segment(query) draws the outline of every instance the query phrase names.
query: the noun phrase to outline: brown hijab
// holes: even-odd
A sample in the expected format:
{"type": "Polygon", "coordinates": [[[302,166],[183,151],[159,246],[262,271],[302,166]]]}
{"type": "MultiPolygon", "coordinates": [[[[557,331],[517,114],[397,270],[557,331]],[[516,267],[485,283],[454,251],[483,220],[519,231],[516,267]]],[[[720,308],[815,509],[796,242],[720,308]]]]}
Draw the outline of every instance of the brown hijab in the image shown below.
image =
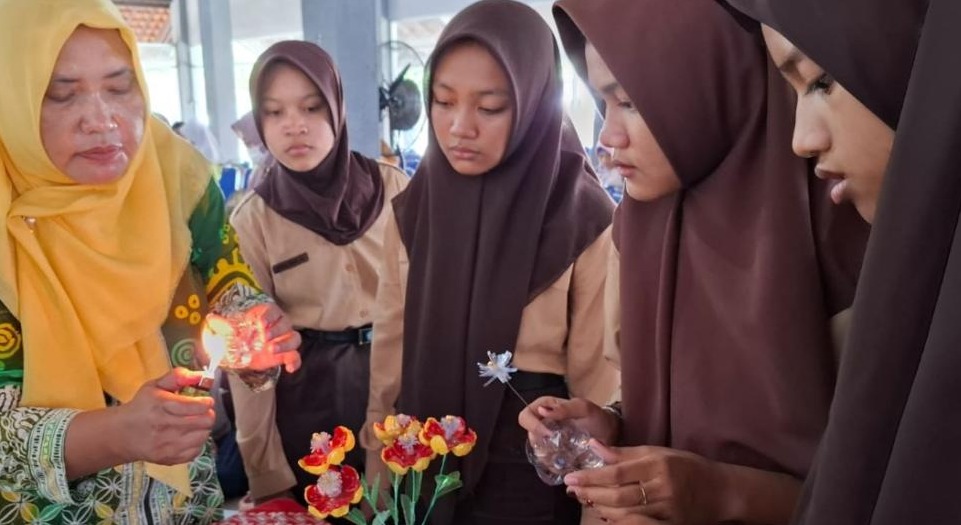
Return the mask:
{"type": "Polygon", "coordinates": [[[830,420],[800,507],[797,522],[814,525],[956,524],[961,520],[961,499],[957,494],[961,436],[961,260],[955,246],[961,202],[961,70],[952,66],[961,47],[961,5],[955,0],[740,0],[730,3],[782,33],[897,132],[855,304],[851,330],[843,356],[830,420]]]}
{"type": "Polygon", "coordinates": [[[582,148],[561,107],[562,86],[559,71],[559,50],[547,25],[533,9],[512,0],[482,0],[461,11],[446,27],[430,60],[429,75],[444,53],[457,43],[470,40],[482,44],[501,63],[512,85],[514,121],[505,159],[489,173],[472,177],[460,175],[449,165],[432,130],[427,151],[409,187],[393,201],[400,232],[410,258],[404,326],[404,363],[399,410],[419,416],[463,415],[478,432],[479,445],[467,459],[463,472],[468,488],[478,482],[505,388],[500,382],[485,388],[477,373],[477,362],[487,362],[486,351],[501,352],[515,348],[523,308],[560,276],[611,223],[613,205],[592,172],[582,148]]]}
{"type": "Polygon", "coordinates": [[[384,202],[383,180],[375,161],[349,149],[349,144],[344,100],[339,73],[330,56],[315,44],[301,41],[284,41],[275,44],[266,50],[255,63],[250,80],[250,90],[257,130],[263,140],[260,105],[264,89],[265,74],[273,64],[284,62],[300,69],[317,87],[329,106],[335,138],[332,151],[313,171],[297,172],[288,169],[278,162],[271,163],[269,173],[254,189],[264,200],[267,205],[283,217],[312,231],[337,245],[346,245],[362,236],[379,216],[384,202]]]}
{"type": "Polygon", "coordinates": [[[691,451],[714,460],[804,476],[826,422],[834,383],[835,368],[828,319],[851,302],[860,254],[855,248],[852,259],[824,256],[839,235],[854,247],[862,247],[867,228],[851,207],[829,208],[826,187],[812,177],[807,163],[790,152],[793,113],[787,87],[767,60],[759,34],[748,30],[719,4],[710,0],[561,0],[554,8],[563,42],[576,67],[585,75],[585,37],[594,45],[639,110],[682,182],[683,191],[653,202],[638,202],[626,196],[615,217],[615,237],[621,256],[623,443],[659,445],[691,451]],[[613,14],[629,23],[611,23],[613,14]]]}

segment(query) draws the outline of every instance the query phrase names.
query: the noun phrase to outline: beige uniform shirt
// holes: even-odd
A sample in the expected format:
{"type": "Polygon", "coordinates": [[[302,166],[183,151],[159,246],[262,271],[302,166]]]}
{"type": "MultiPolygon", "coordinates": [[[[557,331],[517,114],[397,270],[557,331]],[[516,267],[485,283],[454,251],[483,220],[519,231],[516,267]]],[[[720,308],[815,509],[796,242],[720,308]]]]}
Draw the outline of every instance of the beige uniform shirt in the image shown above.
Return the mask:
{"type": "MultiPolygon", "coordinates": [[[[603,299],[611,237],[609,228],[550,286],[527,305],[523,312],[513,360],[514,366],[524,371],[550,373],[565,376],[572,396],[581,397],[600,403],[605,403],[618,383],[616,370],[603,358],[603,299]]],[[[385,265],[377,297],[378,309],[374,321],[373,345],[371,353],[371,381],[366,422],[360,441],[368,451],[368,472],[372,472],[371,465],[379,465],[380,442],[373,436],[372,425],[392,413],[400,392],[403,343],[403,319],[409,261],[395,221],[392,216],[384,238],[385,265]]]]}
{"type": "MultiPolygon", "coordinates": [[[[240,203],[231,217],[231,223],[238,233],[242,254],[266,293],[270,294],[296,327],[335,332],[372,323],[380,270],[384,253],[383,238],[388,223],[394,221],[390,200],[406,187],[408,179],[402,171],[386,164],[379,164],[384,181],[385,202],[381,215],[362,237],[345,246],[335,245],[312,231],[286,219],[267,206],[259,195],[252,193],[240,203]]],[[[253,498],[260,498],[295,486],[295,478],[285,458],[275,420],[276,404],[273,390],[254,394],[231,374],[230,383],[235,406],[237,441],[243,458],[253,498]]],[[[305,454],[310,445],[305,443],[305,454]]]]}

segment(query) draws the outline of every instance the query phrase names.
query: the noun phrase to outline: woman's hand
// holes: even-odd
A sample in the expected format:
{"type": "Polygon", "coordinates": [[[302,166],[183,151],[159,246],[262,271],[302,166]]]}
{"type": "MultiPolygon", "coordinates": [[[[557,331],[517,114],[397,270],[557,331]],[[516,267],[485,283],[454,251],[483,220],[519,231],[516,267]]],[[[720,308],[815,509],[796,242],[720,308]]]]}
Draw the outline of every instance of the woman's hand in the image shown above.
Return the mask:
{"type": "Polygon", "coordinates": [[[301,367],[301,358],[298,351],[301,345],[301,335],[294,329],[289,317],[273,302],[257,305],[247,311],[246,315],[257,319],[262,323],[267,344],[262,355],[257,356],[251,364],[251,368],[258,370],[266,370],[282,364],[288,373],[294,372],[301,367]]]}
{"type": "Polygon", "coordinates": [[[565,483],[582,504],[592,507],[604,518],[615,523],[649,523],[660,520],[677,525],[715,524],[729,519],[724,504],[727,486],[724,465],[691,453],[662,447],[637,447],[611,448],[592,442],[592,447],[602,458],[607,466],[595,469],[578,471],[565,477],[565,483]]]}
{"type": "Polygon", "coordinates": [[[144,461],[165,465],[173,465],[190,462],[200,454],[214,424],[213,398],[207,397],[191,397],[178,394],[181,388],[198,385],[201,374],[177,367],[160,378],[146,382],[131,401],[114,409],[121,433],[120,438],[125,457],[123,462],[144,461]]]}
{"type": "Polygon", "coordinates": [[[585,399],[576,398],[569,400],[546,396],[538,399],[528,405],[518,416],[518,421],[521,427],[528,431],[530,442],[548,437],[551,431],[545,423],[547,421],[563,422],[568,421],[589,434],[600,443],[612,444],[616,441],[620,425],[619,418],[614,414],[585,399]]]}

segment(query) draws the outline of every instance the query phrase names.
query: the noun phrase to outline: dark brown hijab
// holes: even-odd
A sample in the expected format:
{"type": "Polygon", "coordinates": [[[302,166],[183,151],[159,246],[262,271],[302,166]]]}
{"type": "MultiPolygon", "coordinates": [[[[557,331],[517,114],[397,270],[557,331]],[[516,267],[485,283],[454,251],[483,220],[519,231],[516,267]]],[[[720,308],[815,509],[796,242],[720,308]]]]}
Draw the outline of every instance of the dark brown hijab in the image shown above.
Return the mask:
{"type": "Polygon", "coordinates": [[[854,247],[862,247],[867,229],[851,207],[829,208],[826,187],[811,176],[807,163],[790,152],[793,111],[787,87],[767,59],[760,36],[742,26],[723,6],[710,0],[563,0],[556,4],[555,15],[566,49],[583,76],[585,37],[594,45],[645,119],[682,182],[682,192],[648,203],[625,198],[617,212],[614,235],[621,257],[623,444],[668,446],[690,451],[714,460],[805,476],[826,420],[836,375],[828,319],[850,303],[861,255],[856,249],[850,258],[825,256],[839,236],[854,247]]]}
{"type": "Polygon", "coordinates": [[[878,207],[854,311],[851,330],[844,352],[830,421],[799,511],[797,522],[812,525],[955,524],[961,522],[961,498],[957,497],[961,454],[961,260],[955,248],[961,202],[961,72],[954,66],[961,43],[961,4],[954,0],[739,0],[731,4],[780,31],[897,132],[878,207]]]}
{"type": "Polygon", "coordinates": [[[262,54],[254,65],[250,81],[250,90],[254,116],[259,134],[263,140],[260,106],[265,87],[264,80],[272,64],[283,62],[298,68],[317,86],[329,107],[335,139],[332,151],[315,169],[308,172],[291,171],[278,162],[272,163],[268,174],[254,189],[274,211],[289,220],[315,232],[334,244],[345,245],[361,237],[380,215],[384,201],[383,181],[376,161],[350,150],[343,94],[339,73],[330,56],[323,50],[312,43],[300,41],[284,41],[273,45],[262,54]]]}
{"type": "Polygon", "coordinates": [[[511,0],[485,0],[471,5],[452,19],[443,32],[428,67],[431,73],[442,55],[458,42],[479,42],[501,63],[512,86],[514,121],[505,158],[493,170],[481,176],[463,176],[454,171],[440,149],[432,129],[427,152],[407,190],[393,200],[401,236],[410,258],[404,326],[404,355],[400,410],[419,416],[463,415],[478,432],[479,445],[467,459],[463,472],[468,488],[477,482],[486,460],[486,451],[506,387],[497,382],[484,389],[476,363],[487,361],[486,352],[514,350],[524,307],[556,280],[611,223],[613,205],[590,169],[582,148],[561,107],[562,86],[558,67],[559,51],[548,26],[533,9],[511,0]]]}

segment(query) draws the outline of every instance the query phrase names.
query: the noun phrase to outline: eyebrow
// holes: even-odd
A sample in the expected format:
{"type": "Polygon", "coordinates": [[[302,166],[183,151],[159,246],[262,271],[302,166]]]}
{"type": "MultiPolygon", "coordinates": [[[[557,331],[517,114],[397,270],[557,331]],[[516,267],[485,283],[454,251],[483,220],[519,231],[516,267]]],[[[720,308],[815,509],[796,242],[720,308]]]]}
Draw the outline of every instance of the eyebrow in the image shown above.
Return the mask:
{"type": "MultiPolygon", "coordinates": [[[[126,75],[132,75],[134,71],[129,67],[125,66],[107,74],[103,78],[107,80],[119,78],[126,75]]],[[[65,75],[54,75],[50,83],[63,84],[75,84],[80,82],[80,78],[64,76],[65,75]]]]}
{"type": "MultiPolygon", "coordinates": [[[[325,97],[318,93],[312,93],[301,98],[300,100],[301,102],[309,100],[315,98],[319,99],[324,102],[326,102],[325,97]]],[[[284,101],[279,99],[270,97],[264,97],[263,101],[266,102],[270,101],[271,102],[276,102],[281,103],[284,101]]]]}
{"type": "Polygon", "coordinates": [[[605,94],[613,94],[621,87],[618,81],[614,81],[605,85],[599,89],[599,92],[605,94]]]}
{"type": "MultiPolygon", "coordinates": [[[[501,89],[488,89],[477,92],[477,95],[482,97],[487,96],[495,96],[508,97],[511,95],[508,91],[501,89]]],[[[452,87],[442,82],[437,82],[436,87],[445,89],[449,91],[456,91],[452,87]]]]}
{"type": "Polygon", "coordinates": [[[797,71],[797,66],[806,56],[796,47],[792,46],[784,60],[776,64],[777,69],[783,73],[788,74],[797,71]]]}

